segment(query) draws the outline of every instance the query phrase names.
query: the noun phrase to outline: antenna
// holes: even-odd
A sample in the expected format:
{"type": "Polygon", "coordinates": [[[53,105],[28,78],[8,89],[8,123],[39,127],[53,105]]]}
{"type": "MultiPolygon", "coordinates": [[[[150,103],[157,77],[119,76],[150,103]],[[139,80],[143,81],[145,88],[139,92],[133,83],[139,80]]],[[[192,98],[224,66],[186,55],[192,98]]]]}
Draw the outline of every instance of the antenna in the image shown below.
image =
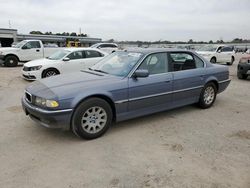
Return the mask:
{"type": "Polygon", "coordinates": [[[9,29],[11,29],[11,21],[9,19],[9,29]]]}

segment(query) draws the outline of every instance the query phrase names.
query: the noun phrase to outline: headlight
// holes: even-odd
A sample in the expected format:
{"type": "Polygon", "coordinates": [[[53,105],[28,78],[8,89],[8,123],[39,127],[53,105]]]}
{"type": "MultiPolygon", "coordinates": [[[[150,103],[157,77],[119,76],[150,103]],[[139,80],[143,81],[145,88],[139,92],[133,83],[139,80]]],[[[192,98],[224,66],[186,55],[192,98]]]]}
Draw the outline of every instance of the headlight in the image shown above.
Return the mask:
{"type": "Polygon", "coordinates": [[[30,72],[31,71],[35,71],[41,69],[42,66],[40,65],[38,66],[29,67],[30,72]]]}
{"type": "Polygon", "coordinates": [[[0,51],[0,55],[2,55],[4,53],[0,51]]]}
{"type": "Polygon", "coordinates": [[[48,100],[40,97],[36,97],[35,100],[35,104],[39,106],[46,107],[54,108],[59,106],[59,103],[57,101],[53,100],[48,100]]]}

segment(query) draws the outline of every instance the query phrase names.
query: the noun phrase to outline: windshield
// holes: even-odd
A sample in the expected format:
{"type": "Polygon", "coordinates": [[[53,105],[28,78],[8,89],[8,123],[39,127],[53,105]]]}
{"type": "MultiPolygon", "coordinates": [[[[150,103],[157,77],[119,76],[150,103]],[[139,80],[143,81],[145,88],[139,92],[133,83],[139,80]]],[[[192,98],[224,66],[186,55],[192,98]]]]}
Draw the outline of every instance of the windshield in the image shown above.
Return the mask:
{"type": "Polygon", "coordinates": [[[215,52],[217,48],[218,47],[212,46],[204,46],[200,48],[199,47],[198,51],[206,51],[215,52]]]}
{"type": "Polygon", "coordinates": [[[99,45],[99,43],[92,45],[91,48],[97,48],[99,45]]]}
{"type": "Polygon", "coordinates": [[[50,56],[49,55],[48,59],[53,60],[60,60],[61,59],[69,53],[71,51],[65,50],[62,50],[58,51],[54,53],[50,56]]]}
{"type": "Polygon", "coordinates": [[[116,52],[109,55],[97,63],[97,64],[90,68],[90,70],[92,70],[109,74],[122,77],[127,76],[128,74],[139,60],[140,60],[143,55],[142,53],[122,52],[116,52]]]}
{"type": "Polygon", "coordinates": [[[25,41],[22,41],[18,43],[14,46],[12,46],[16,48],[20,48],[28,41],[23,40],[25,41]]]}

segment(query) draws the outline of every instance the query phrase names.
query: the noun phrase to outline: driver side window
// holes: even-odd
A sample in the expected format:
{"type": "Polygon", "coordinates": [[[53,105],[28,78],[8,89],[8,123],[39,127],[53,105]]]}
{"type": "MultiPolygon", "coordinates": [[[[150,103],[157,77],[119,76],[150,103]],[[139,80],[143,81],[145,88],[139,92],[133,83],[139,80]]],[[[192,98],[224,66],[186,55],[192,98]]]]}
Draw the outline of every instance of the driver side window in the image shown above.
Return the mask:
{"type": "Polygon", "coordinates": [[[26,49],[39,48],[41,48],[40,42],[36,41],[32,41],[28,42],[21,48],[26,49]]]}
{"type": "Polygon", "coordinates": [[[166,53],[158,53],[150,55],[149,55],[143,62],[139,67],[138,69],[141,69],[148,70],[150,75],[157,74],[165,73],[168,72],[168,66],[167,57],[166,53]]]}

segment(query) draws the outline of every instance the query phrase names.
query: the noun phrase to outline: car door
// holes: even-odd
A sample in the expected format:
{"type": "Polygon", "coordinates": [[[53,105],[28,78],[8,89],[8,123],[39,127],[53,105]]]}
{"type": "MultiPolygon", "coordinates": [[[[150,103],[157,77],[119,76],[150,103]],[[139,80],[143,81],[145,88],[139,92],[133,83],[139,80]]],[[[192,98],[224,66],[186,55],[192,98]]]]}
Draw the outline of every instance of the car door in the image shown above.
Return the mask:
{"type": "Polygon", "coordinates": [[[19,52],[19,57],[21,61],[28,61],[36,59],[43,58],[43,51],[41,45],[39,41],[30,41],[28,42],[22,46],[19,52]]]}
{"type": "Polygon", "coordinates": [[[62,66],[61,67],[62,71],[60,72],[66,73],[73,72],[77,72],[84,69],[84,64],[85,54],[83,50],[78,50],[80,51],[74,51],[70,53],[70,54],[66,56],[62,62],[62,66]]]}
{"type": "Polygon", "coordinates": [[[201,91],[205,83],[205,74],[206,72],[204,67],[205,65],[203,61],[197,56],[194,54],[190,52],[169,52],[168,54],[170,65],[171,63],[171,68],[173,75],[173,106],[175,107],[182,106],[184,105],[193,103],[198,101],[201,91]]]}
{"type": "Polygon", "coordinates": [[[100,52],[96,50],[85,50],[85,58],[83,62],[84,69],[90,68],[91,67],[101,60],[104,56],[105,55],[100,52]]]}
{"type": "Polygon", "coordinates": [[[226,46],[226,47],[221,48],[220,53],[221,58],[221,62],[231,62],[231,59],[233,51],[233,47],[226,46]]]}
{"type": "Polygon", "coordinates": [[[143,114],[150,113],[165,109],[170,107],[172,102],[172,84],[173,78],[172,73],[168,72],[169,68],[167,58],[167,53],[156,53],[148,56],[144,60],[141,64],[136,70],[148,70],[150,76],[143,78],[136,78],[132,76],[128,79],[129,91],[129,100],[128,111],[136,111],[143,114]]]}

